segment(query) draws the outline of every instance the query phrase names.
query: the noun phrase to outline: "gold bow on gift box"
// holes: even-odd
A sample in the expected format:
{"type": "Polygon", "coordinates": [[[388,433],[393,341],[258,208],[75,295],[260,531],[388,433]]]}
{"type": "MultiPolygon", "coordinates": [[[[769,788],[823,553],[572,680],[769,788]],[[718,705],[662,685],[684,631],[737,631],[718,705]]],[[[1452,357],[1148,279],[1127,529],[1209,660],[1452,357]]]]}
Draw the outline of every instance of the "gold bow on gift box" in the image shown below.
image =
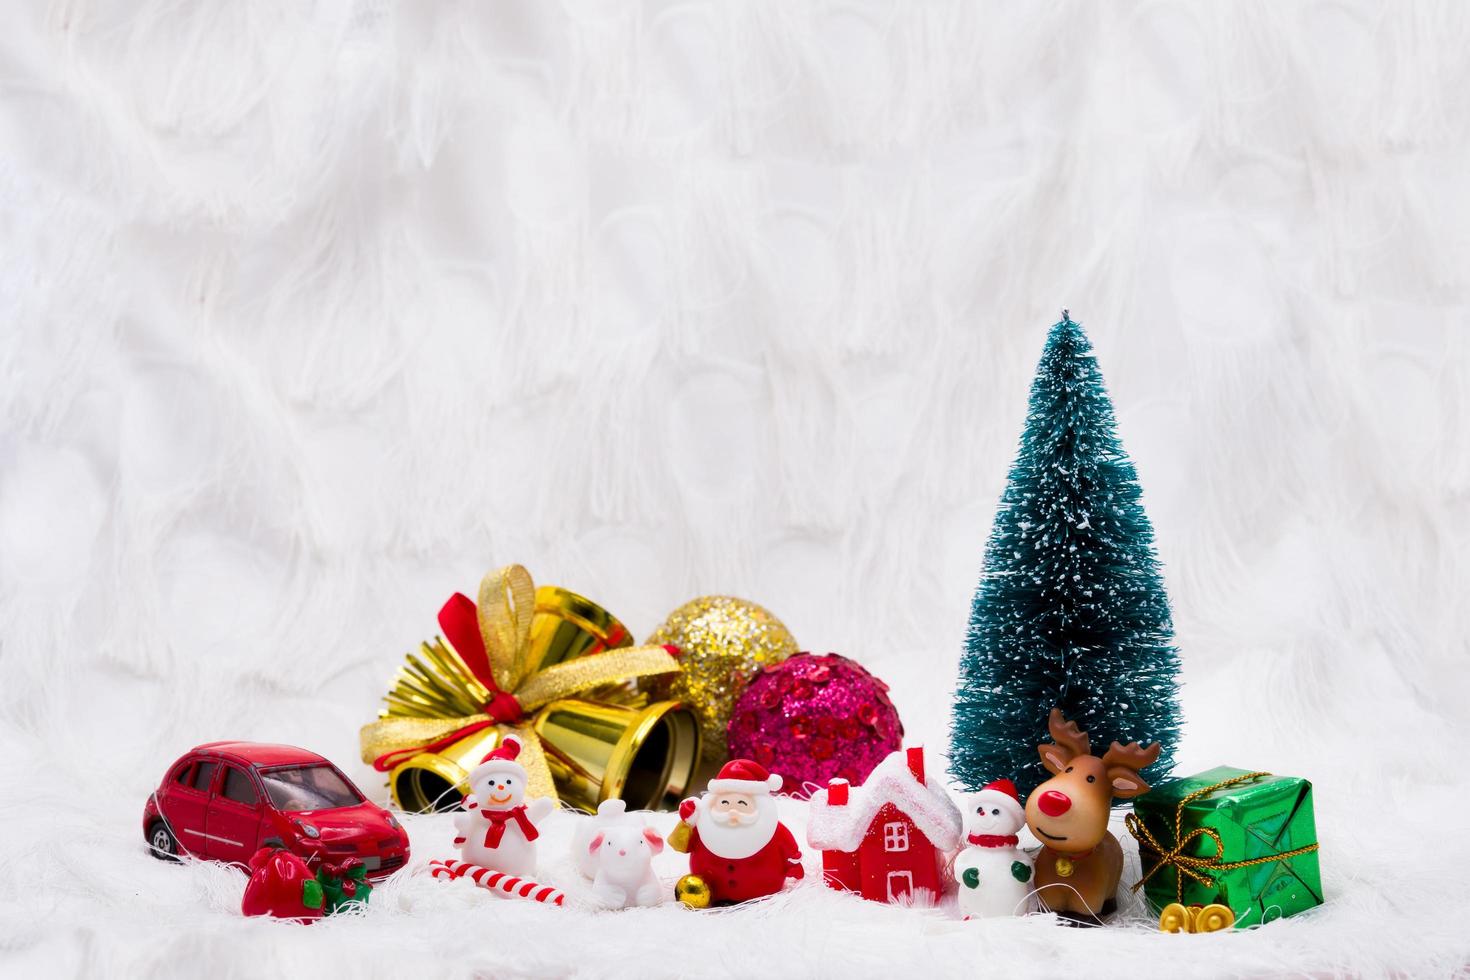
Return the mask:
{"type": "Polygon", "coordinates": [[[443,634],[406,656],[378,720],[361,729],[362,759],[387,773],[395,802],[404,810],[452,809],[467,790],[468,772],[512,730],[524,744],[518,759],[528,772],[527,796],[557,798],[590,812],[605,798],[626,798],[633,810],[676,804],[688,786],[699,758],[699,732],[692,712],[673,700],[649,704],[625,682],[637,678],[678,672],[677,650],[660,646],[631,647],[628,630],[607,611],[576,593],[553,587],[535,588],[527,569],[514,564],[485,575],[477,603],[458,593],[439,611],[443,634]]]}

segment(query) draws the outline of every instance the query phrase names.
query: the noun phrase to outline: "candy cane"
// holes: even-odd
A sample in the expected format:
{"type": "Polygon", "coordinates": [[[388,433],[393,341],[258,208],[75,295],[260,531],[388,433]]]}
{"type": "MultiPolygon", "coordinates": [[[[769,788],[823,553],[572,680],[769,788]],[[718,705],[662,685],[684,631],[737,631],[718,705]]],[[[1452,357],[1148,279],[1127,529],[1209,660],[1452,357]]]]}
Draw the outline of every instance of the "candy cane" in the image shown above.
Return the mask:
{"type": "Polygon", "coordinates": [[[535,902],[559,906],[563,905],[565,896],[561,891],[534,881],[495,871],[467,862],[452,860],[437,860],[430,863],[430,875],[435,878],[452,879],[467,877],[478,886],[509,897],[527,898],[535,902]]]}

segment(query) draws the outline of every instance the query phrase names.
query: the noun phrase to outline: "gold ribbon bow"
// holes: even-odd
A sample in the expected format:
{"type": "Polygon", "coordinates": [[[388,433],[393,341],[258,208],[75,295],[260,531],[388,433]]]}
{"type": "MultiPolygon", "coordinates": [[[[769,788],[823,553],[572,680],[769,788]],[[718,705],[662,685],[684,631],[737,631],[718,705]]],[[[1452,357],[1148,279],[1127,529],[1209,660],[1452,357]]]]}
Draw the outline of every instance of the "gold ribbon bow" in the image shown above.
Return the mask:
{"type": "Polygon", "coordinates": [[[388,771],[420,753],[436,751],[489,726],[514,731],[523,743],[517,761],[528,771],[527,797],[557,797],[546,755],[534,727],[536,712],[551,702],[607,684],[644,676],[677,672],[681,666],[665,646],[649,646],[611,650],[536,669],[532,663],[531,628],[535,610],[535,586],[527,569],[515,564],[488,573],[481,582],[477,604],[457,594],[444,606],[439,619],[453,648],[438,641],[423,644],[418,654],[409,654],[382,717],[360,729],[361,757],[380,771],[388,771]]]}
{"type": "Polygon", "coordinates": [[[1185,810],[1189,803],[1218,790],[1271,775],[1267,772],[1253,772],[1231,778],[1192,792],[1178,802],[1174,816],[1174,844],[1168,848],[1162,845],[1134,813],[1125,815],[1125,826],[1139,843],[1140,857],[1147,852],[1159,858],[1131,888],[1135,893],[1156,873],[1167,865],[1176,869],[1176,902],[1183,902],[1183,882],[1185,874],[1205,887],[1215,887],[1217,873],[1245,867],[1285,860],[1318,850],[1319,845],[1315,843],[1281,853],[1242,861],[1224,862],[1224,842],[1214,828],[1202,827],[1183,835],[1182,827],[1185,810]],[[1215,855],[1202,857],[1183,853],[1201,838],[1207,838],[1215,843],[1215,855]]]}

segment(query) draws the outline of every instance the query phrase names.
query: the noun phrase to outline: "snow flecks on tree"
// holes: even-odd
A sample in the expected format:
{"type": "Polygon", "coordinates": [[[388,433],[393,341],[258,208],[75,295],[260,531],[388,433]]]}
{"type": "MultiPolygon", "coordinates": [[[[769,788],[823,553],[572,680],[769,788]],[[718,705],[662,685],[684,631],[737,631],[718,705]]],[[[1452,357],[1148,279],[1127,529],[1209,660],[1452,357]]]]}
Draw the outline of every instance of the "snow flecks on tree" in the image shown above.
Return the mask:
{"type": "Polygon", "coordinates": [[[1179,728],[1178,661],[1170,611],[1136,473],[1119,440],[1114,412],[1090,345],[1080,326],[1066,316],[1052,327],[1031,388],[1029,412],[1018,453],[991,532],[982,579],[974,599],[953,712],[951,774],[971,790],[998,778],[1011,778],[1026,793],[1046,777],[1035,746],[1047,740],[1047,713],[1056,705],[1090,735],[1093,746],[1104,749],[1111,741],[1161,741],[1165,751],[1143,775],[1152,782],[1168,773],[1179,728]]]}

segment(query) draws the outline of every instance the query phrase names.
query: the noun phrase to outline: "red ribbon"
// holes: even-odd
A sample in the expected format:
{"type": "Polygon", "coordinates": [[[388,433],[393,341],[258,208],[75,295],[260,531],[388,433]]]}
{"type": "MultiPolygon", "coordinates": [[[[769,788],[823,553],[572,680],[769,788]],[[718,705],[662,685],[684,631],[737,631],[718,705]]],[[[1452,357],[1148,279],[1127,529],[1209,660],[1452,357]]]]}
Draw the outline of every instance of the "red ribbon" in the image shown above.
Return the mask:
{"type": "Polygon", "coordinates": [[[484,642],[480,632],[478,610],[475,601],[460,593],[454,593],[438,613],[438,621],[445,636],[473,675],[493,692],[498,692],[484,642]]]}
{"type": "Polygon", "coordinates": [[[990,848],[1007,846],[1014,847],[1018,845],[1019,839],[1017,835],[1004,835],[972,834],[967,837],[968,842],[973,845],[990,848]]]}
{"type": "Polygon", "coordinates": [[[498,690],[479,628],[478,610],[475,602],[461,593],[455,593],[439,611],[438,620],[444,635],[470,671],[491,693],[491,698],[481,709],[490,718],[457,729],[427,744],[418,747],[392,751],[379,756],[372,762],[375,770],[385,772],[421,753],[434,753],[464,738],[490,727],[515,724],[525,716],[522,706],[513,694],[498,690]]]}
{"type": "Polygon", "coordinates": [[[513,724],[523,718],[523,708],[513,694],[498,689],[480,630],[478,609],[475,602],[461,593],[455,593],[439,611],[438,620],[443,633],[470,671],[491,692],[491,699],[481,708],[498,724],[513,724]]]}
{"type": "Polygon", "coordinates": [[[324,862],[321,867],[326,874],[333,879],[346,878],[363,863],[358,857],[347,857],[340,863],[324,862]]]}
{"type": "Polygon", "coordinates": [[[391,751],[378,756],[372,763],[375,770],[382,772],[390,771],[401,763],[421,753],[433,753],[452,744],[460,739],[498,724],[494,719],[479,721],[455,730],[431,742],[421,746],[391,751]]]}
{"type": "Polygon", "coordinates": [[[478,810],[489,822],[484,840],[484,846],[493,849],[498,847],[504,835],[506,825],[510,820],[514,819],[528,842],[538,839],[539,833],[527,815],[527,807],[523,804],[507,810],[494,811],[483,809],[478,810]]]}

